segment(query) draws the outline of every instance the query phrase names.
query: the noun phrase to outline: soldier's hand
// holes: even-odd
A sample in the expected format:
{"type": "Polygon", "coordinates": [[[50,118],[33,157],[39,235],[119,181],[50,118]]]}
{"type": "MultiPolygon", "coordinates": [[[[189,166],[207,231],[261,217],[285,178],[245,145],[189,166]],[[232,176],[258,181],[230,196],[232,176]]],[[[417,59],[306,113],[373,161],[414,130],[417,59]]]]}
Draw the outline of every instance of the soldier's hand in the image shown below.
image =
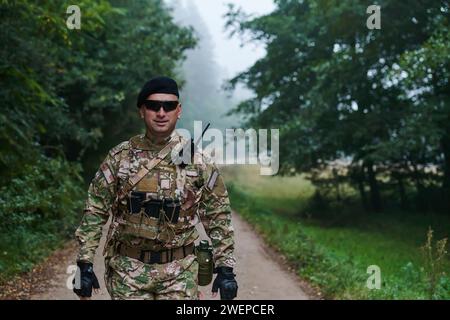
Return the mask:
{"type": "Polygon", "coordinates": [[[217,276],[214,281],[212,286],[213,298],[217,295],[218,290],[220,289],[221,300],[230,300],[234,299],[237,295],[238,286],[235,279],[235,275],[233,272],[233,268],[229,267],[218,267],[215,271],[217,272],[217,276]]]}
{"type": "Polygon", "coordinates": [[[94,287],[94,292],[98,294],[98,289],[100,288],[98,280],[94,272],[92,263],[78,261],[77,264],[78,268],[77,273],[72,282],[74,284],[73,289],[74,293],[79,296],[81,300],[88,300],[92,295],[92,290],[94,287]]]}

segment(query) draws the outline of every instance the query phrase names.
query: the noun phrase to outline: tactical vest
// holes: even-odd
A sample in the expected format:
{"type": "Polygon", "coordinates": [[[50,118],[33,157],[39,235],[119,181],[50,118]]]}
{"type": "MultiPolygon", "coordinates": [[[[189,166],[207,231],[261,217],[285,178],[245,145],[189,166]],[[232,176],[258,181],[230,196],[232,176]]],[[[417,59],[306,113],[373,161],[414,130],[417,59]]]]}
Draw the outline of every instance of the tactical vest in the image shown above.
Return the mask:
{"type": "MultiPolygon", "coordinates": [[[[177,166],[170,163],[170,154],[160,162],[143,177],[122,200],[118,200],[115,212],[117,224],[114,236],[114,241],[131,246],[136,246],[145,249],[157,250],[165,248],[180,247],[193,241],[199,236],[195,227],[198,221],[197,211],[199,207],[203,183],[201,166],[192,164],[184,166],[177,166]]],[[[137,136],[130,139],[129,148],[121,151],[118,172],[118,189],[142,168],[143,164],[147,164],[155,157],[158,152],[145,147],[142,136],[137,136]]]]}

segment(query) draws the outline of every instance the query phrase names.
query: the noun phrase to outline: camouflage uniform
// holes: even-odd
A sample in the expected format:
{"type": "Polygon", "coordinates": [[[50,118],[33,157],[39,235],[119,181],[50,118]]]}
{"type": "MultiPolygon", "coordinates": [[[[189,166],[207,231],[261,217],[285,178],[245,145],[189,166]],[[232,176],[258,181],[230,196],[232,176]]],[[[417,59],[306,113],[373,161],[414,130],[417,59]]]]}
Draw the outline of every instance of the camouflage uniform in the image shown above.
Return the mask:
{"type": "Polygon", "coordinates": [[[113,220],[108,235],[108,240],[104,250],[106,269],[105,280],[108,291],[113,299],[198,299],[197,277],[198,265],[195,254],[190,254],[181,259],[162,264],[148,264],[118,253],[119,245],[155,251],[181,247],[193,243],[199,236],[195,226],[200,220],[212,242],[215,267],[223,266],[234,267],[234,232],[231,223],[231,210],[227,191],[223,180],[216,167],[199,153],[194,154],[195,162],[184,167],[176,166],[170,163],[171,158],[170,154],[154,168],[134,187],[133,191],[145,192],[146,197],[161,199],[179,198],[181,203],[178,221],[174,223],[166,217],[162,219],[147,216],[143,209],[138,213],[130,213],[127,199],[118,200],[118,191],[130,176],[134,175],[170,141],[179,141],[179,146],[186,141],[174,131],[170,137],[162,144],[156,144],[144,135],[139,135],[111,149],[90,185],[82,222],[75,233],[80,245],[78,260],[92,262],[102,234],[102,228],[112,214],[113,220]],[[180,184],[183,190],[181,197],[179,194],[180,184]]]}

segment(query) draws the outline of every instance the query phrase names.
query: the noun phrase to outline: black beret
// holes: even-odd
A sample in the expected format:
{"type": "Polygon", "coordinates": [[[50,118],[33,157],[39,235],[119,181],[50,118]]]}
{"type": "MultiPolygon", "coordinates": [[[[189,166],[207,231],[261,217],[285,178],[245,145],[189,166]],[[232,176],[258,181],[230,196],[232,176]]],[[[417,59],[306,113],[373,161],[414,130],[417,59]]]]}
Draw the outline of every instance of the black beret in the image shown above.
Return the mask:
{"type": "Polygon", "coordinates": [[[156,93],[164,93],[176,95],[178,98],[179,96],[178,86],[176,81],[170,78],[162,76],[160,76],[152,79],[147,82],[142,88],[138,96],[137,103],[138,109],[142,105],[149,95],[156,93]]]}

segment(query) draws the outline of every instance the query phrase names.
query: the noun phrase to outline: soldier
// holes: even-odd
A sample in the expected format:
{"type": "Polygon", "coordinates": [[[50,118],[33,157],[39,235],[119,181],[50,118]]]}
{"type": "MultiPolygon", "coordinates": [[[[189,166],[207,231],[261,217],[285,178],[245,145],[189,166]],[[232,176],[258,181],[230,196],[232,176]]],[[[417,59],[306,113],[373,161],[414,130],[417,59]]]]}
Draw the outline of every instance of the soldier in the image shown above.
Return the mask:
{"type": "Polygon", "coordinates": [[[107,289],[112,299],[199,299],[197,274],[199,266],[193,242],[199,237],[195,226],[200,220],[212,242],[215,279],[213,284],[212,297],[216,296],[219,288],[222,299],[233,299],[237,293],[237,284],[233,270],[235,265],[234,250],[234,232],[231,223],[231,210],[227,191],[223,180],[216,166],[208,162],[204,155],[192,148],[191,161],[175,165],[172,154],[181,154],[189,142],[176,133],[175,126],[181,115],[178,87],[174,80],[166,77],[156,77],[145,83],[138,97],[137,107],[146,127],[146,134],[135,136],[111,149],[91,182],[82,220],[76,234],[80,247],[77,263],[80,275],[75,282],[74,291],[81,299],[91,297],[92,287],[96,293],[99,285],[93,270],[93,259],[102,234],[102,228],[111,214],[112,220],[104,250],[105,260],[105,280],[107,289]]]}

